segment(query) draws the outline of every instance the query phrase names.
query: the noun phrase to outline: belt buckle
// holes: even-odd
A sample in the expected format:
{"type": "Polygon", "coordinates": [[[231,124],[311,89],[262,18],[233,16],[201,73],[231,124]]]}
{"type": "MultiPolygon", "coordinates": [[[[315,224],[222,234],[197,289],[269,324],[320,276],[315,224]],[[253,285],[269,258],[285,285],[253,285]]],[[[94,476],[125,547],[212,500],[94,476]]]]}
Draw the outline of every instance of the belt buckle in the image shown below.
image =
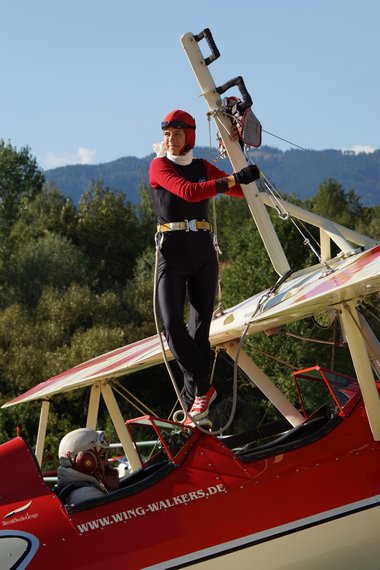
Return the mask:
{"type": "Polygon", "coordinates": [[[197,224],[197,220],[193,219],[191,220],[183,220],[185,221],[187,225],[187,230],[186,228],[187,233],[189,231],[197,232],[198,231],[197,224]]]}

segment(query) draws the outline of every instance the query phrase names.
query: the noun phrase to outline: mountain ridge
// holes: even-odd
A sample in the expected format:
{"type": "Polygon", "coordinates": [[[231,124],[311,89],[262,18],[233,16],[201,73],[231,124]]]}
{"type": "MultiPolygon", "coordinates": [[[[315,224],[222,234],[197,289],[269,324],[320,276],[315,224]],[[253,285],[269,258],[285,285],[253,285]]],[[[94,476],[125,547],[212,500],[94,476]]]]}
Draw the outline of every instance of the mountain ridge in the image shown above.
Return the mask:
{"type": "MultiPolygon", "coordinates": [[[[302,200],[309,199],[315,194],[322,183],[332,178],[342,185],[345,191],[353,189],[360,199],[362,205],[372,207],[380,204],[380,149],[370,153],[356,153],[331,149],[317,151],[293,149],[283,151],[273,147],[265,146],[252,150],[250,155],[251,161],[255,162],[280,193],[294,194],[302,200]]],[[[155,155],[151,154],[141,158],[133,156],[122,157],[109,162],[92,165],[69,165],[44,171],[47,181],[53,184],[75,203],[79,202],[81,195],[86,192],[91,182],[100,180],[115,192],[122,192],[131,203],[138,203],[140,199],[139,190],[142,184],[148,185],[148,176],[149,164],[155,155]]],[[[211,155],[208,147],[195,147],[194,157],[203,157],[212,162],[216,156],[215,148],[211,155]]],[[[232,171],[229,159],[219,159],[215,164],[228,173],[232,171]]]]}

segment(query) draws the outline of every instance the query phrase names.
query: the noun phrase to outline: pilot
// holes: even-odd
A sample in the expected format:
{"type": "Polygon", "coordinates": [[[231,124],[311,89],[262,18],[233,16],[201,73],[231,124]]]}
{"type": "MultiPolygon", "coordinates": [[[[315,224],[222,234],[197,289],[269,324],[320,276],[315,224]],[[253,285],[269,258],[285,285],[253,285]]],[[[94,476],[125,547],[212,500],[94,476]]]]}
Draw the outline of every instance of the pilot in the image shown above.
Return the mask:
{"type": "Polygon", "coordinates": [[[103,496],[119,487],[119,477],[117,469],[110,466],[108,461],[109,441],[104,432],[88,428],[80,428],[66,434],[61,440],[58,453],[60,464],[57,471],[58,480],[55,492],[63,502],[74,505],[86,500],[103,496]]]}

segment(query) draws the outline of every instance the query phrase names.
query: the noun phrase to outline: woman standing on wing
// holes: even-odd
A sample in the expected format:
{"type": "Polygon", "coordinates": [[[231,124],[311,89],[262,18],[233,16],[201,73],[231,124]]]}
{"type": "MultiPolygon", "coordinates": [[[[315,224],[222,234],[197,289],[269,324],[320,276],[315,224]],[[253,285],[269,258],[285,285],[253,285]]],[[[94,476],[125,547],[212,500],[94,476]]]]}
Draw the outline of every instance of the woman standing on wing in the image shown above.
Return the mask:
{"type": "MultiPolygon", "coordinates": [[[[197,421],[208,416],[209,406],[216,396],[216,390],[210,385],[209,376],[210,351],[209,330],[214,307],[218,278],[218,261],[211,234],[212,228],[208,220],[208,199],[222,193],[239,197],[245,197],[239,184],[248,184],[260,177],[259,169],[254,165],[249,165],[237,173],[228,175],[203,159],[194,159],[192,150],[195,145],[195,119],[185,111],[175,110],[167,115],[161,124],[164,141],[159,145],[154,145],[157,155],[150,165],[149,178],[158,225],[157,229],[160,246],[157,271],[157,298],[163,325],[163,330],[170,349],[184,374],[184,387],[183,400],[191,417],[197,421]],[[190,308],[188,326],[184,321],[184,308],[187,292],[190,308]]],[[[184,425],[195,425],[188,416],[184,425]]]]}

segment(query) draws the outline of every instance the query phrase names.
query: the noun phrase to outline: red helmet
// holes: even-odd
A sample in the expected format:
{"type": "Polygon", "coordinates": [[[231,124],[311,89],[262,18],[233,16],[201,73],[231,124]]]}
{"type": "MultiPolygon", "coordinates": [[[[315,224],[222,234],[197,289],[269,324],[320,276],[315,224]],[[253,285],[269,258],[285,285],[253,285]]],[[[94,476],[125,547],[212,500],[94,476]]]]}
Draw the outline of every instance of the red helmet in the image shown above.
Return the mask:
{"type": "Polygon", "coordinates": [[[184,129],[186,139],[185,152],[186,152],[195,146],[195,131],[196,127],[195,120],[191,115],[184,111],[180,110],[174,110],[169,113],[163,120],[160,127],[164,130],[165,129],[171,127],[184,129]]]}

